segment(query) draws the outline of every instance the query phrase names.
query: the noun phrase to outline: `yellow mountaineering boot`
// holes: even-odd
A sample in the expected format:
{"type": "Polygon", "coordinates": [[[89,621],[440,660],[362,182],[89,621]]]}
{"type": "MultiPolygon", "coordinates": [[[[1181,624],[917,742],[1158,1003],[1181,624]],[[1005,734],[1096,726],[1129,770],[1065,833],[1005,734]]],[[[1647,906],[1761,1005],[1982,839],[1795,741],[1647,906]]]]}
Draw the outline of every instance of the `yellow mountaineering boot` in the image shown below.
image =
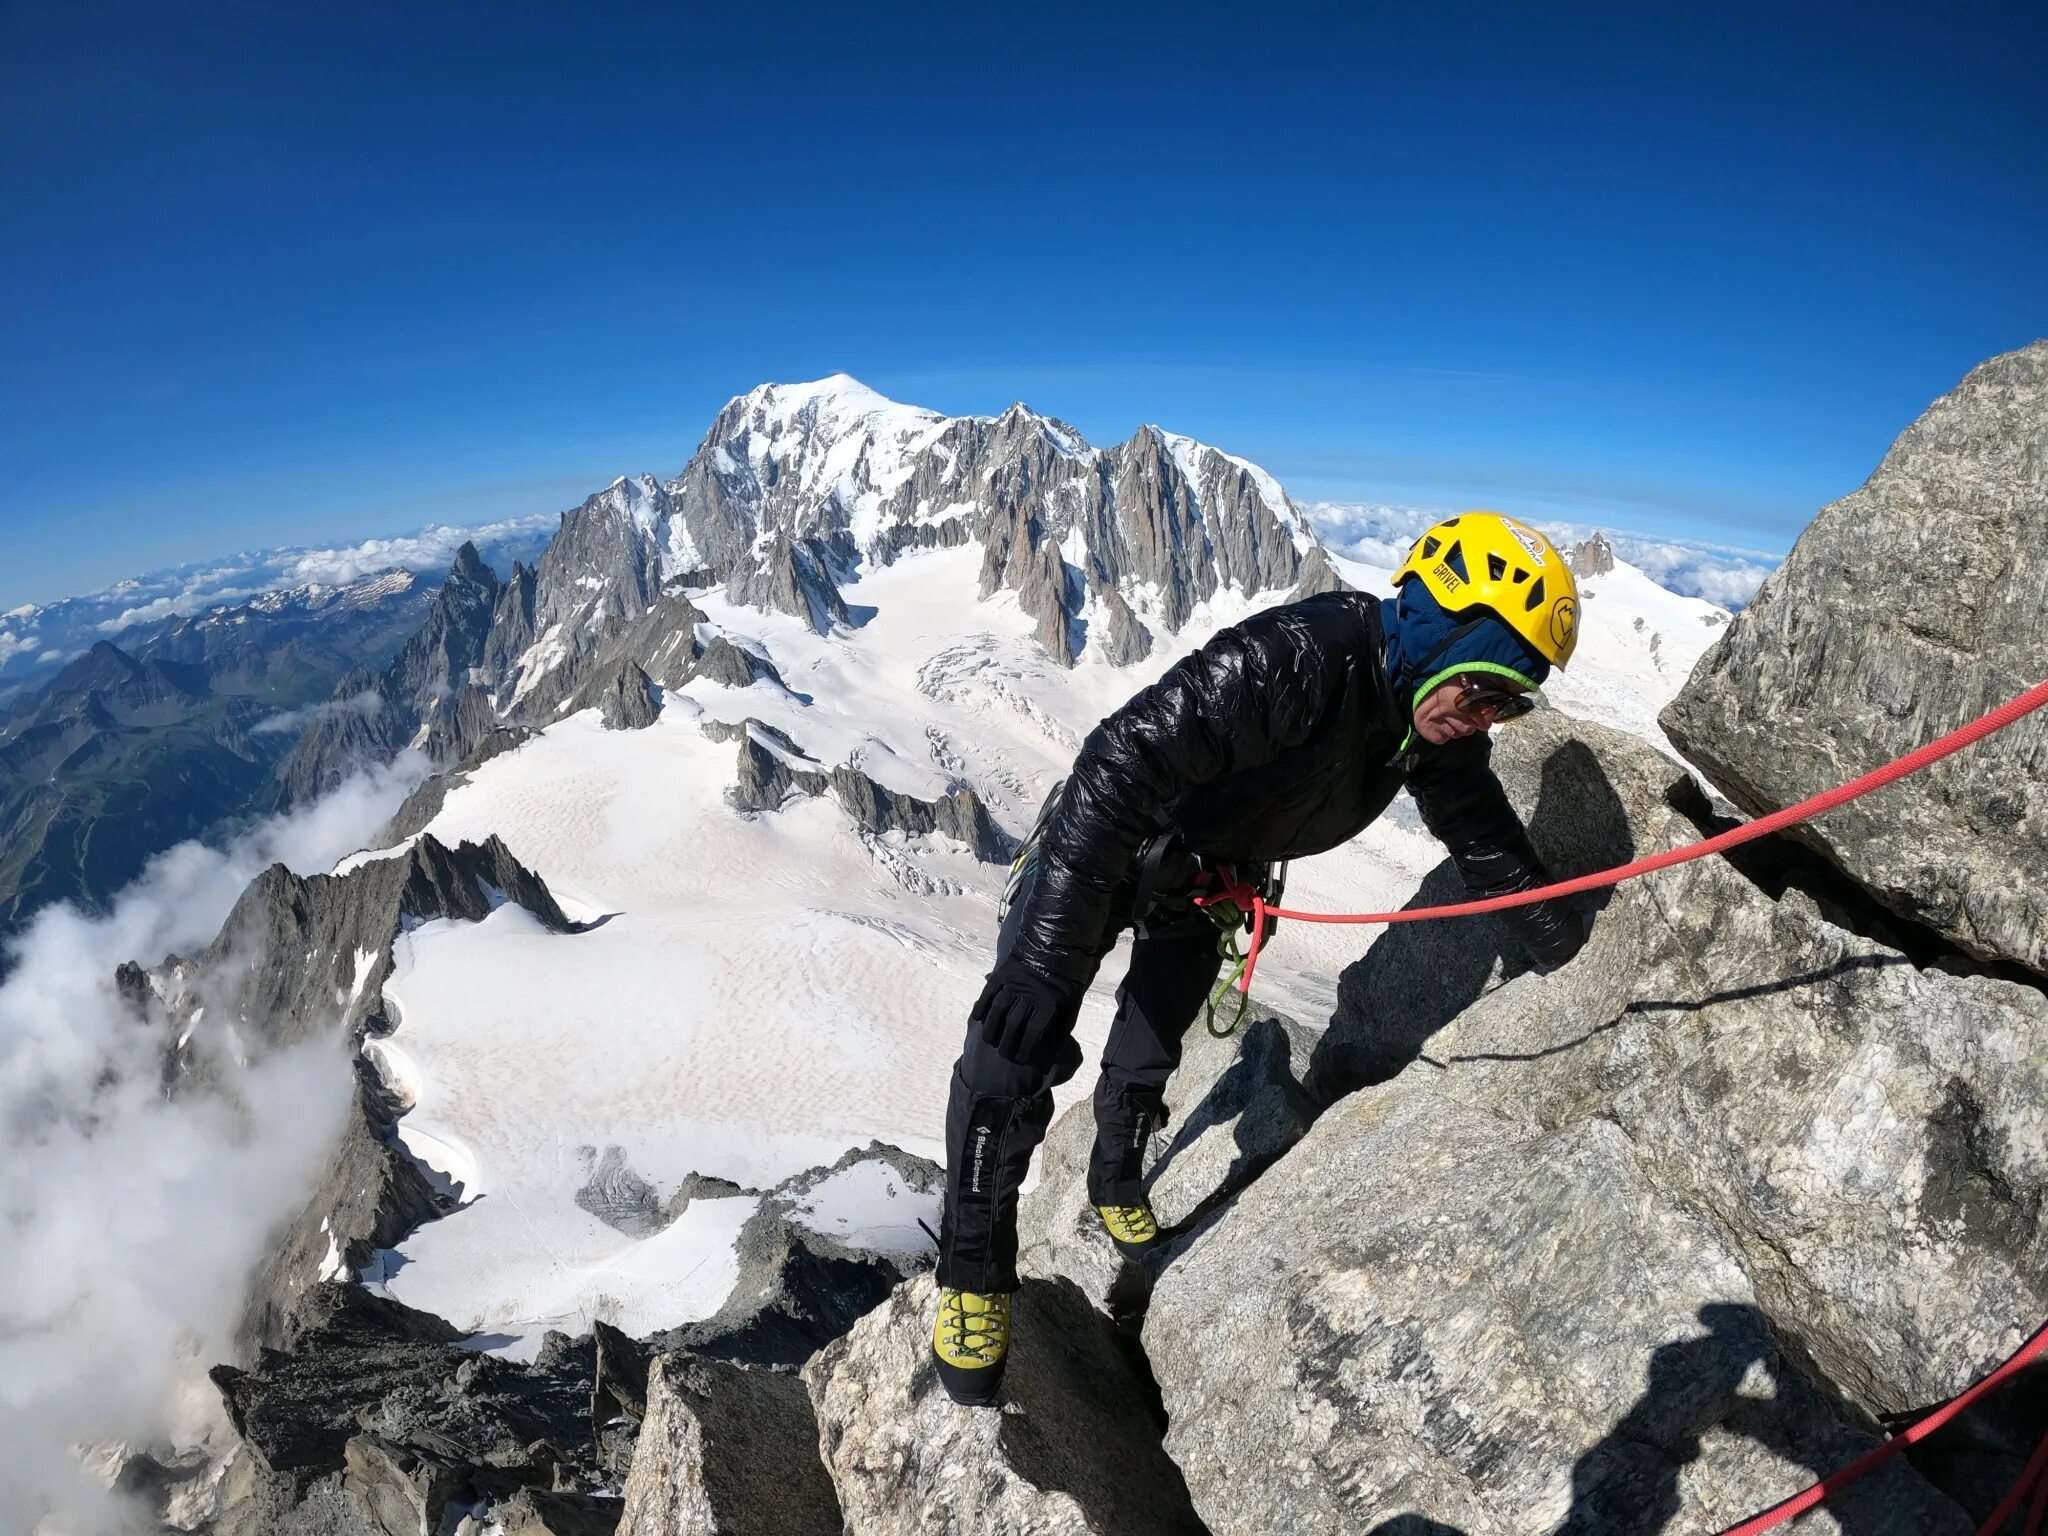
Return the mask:
{"type": "Polygon", "coordinates": [[[940,1290],[932,1349],[941,1382],[954,1402],[970,1406],[995,1406],[1009,1342],[1011,1295],[1007,1293],[976,1293],[944,1288],[940,1290]]]}
{"type": "Polygon", "coordinates": [[[1156,1247],[1161,1229],[1148,1205],[1140,1204],[1129,1206],[1099,1205],[1095,1207],[1115,1245],[1127,1258],[1138,1259],[1156,1247]]]}

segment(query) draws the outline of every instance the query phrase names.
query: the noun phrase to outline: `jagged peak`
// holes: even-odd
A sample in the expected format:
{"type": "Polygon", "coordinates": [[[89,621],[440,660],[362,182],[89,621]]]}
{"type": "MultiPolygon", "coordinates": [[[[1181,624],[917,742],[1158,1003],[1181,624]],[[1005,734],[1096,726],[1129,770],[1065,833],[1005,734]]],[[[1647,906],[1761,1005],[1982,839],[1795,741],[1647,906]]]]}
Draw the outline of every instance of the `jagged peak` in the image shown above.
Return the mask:
{"type": "Polygon", "coordinates": [[[495,582],[495,575],[483,560],[474,542],[465,540],[456,552],[450,570],[450,578],[460,577],[466,580],[495,582]]]}

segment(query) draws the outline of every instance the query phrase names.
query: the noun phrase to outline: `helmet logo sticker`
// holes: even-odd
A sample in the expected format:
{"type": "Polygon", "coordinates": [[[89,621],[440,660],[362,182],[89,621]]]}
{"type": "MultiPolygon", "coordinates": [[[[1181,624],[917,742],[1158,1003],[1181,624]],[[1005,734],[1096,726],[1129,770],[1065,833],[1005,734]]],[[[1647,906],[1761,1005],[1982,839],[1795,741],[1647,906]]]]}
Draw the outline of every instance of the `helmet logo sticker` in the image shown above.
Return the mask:
{"type": "Polygon", "coordinates": [[[1576,627],[1576,603],[1570,598],[1560,598],[1553,607],[1550,616],[1550,628],[1553,641],[1561,648],[1570,644],[1576,627]]]}
{"type": "Polygon", "coordinates": [[[1454,591],[1464,584],[1462,578],[1445,562],[1440,561],[1433,568],[1432,574],[1436,575],[1444,584],[1447,590],[1454,591]]]}
{"type": "Polygon", "coordinates": [[[1530,554],[1531,558],[1539,562],[1544,560],[1549,548],[1547,540],[1539,533],[1511,520],[1503,519],[1506,527],[1530,554]]]}

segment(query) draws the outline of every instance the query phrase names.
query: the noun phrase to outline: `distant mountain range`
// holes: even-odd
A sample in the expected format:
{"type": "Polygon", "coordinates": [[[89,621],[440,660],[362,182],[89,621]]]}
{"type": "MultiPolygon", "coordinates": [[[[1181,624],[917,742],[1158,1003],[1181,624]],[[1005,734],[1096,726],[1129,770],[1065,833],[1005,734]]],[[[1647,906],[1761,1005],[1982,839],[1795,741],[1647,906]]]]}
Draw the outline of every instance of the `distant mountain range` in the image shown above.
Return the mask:
{"type": "Polygon", "coordinates": [[[347,708],[335,685],[350,669],[385,659],[418,629],[432,607],[436,587],[404,571],[390,571],[342,587],[306,586],[125,632],[120,644],[100,639],[49,678],[0,701],[0,935],[52,901],[69,900],[92,908],[137,875],[151,855],[268,805],[275,798],[275,771],[313,714],[347,708]]]}
{"type": "Polygon", "coordinates": [[[339,591],[394,570],[431,578],[445,570],[461,542],[474,541],[487,559],[507,568],[514,559],[533,560],[552,534],[557,518],[549,514],[509,519],[465,529],[433,524],[412,534],[371,538],[340,546],[284,546],[193,562],[125,579],[102,590],[0,611],[0,703],[48,677],[104,639],[133,651],[168,622],[271,598],[290,603],[293,594],[339,591]]]}
{"type": "MultiPolygon", "coordinates": [[[[0,618],[0,935],[53,899],[98,905],[160,850],[262,810],[305,803],[363,767],[416,747],[440,768],[456,766],[505,728],[533,729],[592,703],[633,714],[635,696],[707,675],[742,684],[774,667],[705,623],[704,601],[790,616],[819,636],[855,631],[869,618],[856,585],[916,549],[973,547],[979,598],[1011,593],[1051,664],[1139,664],[1220,598],[1253,606],[1385,576],[1372,557],[1403,535],[1396,509],[1321,509],[1353,561],[1325,546],[1316,523],[1264,469],[1218,449],[1149,425],[1113,448],[1093,447],[1070,425],[1017,404],[993,417],[951,417],[894,402],[839,374],[810,384],[765,384],[729,402],[677,477],[623,476],[562,516],[548,538],[531,518],[489,525],[471,543],[453,528],[333,550],[284,550],[182,568],[0,618]],[[352,579],[278,586],[282,575],[312,571],[352,579]],[[412,569],[431,559],[452,562],[438,587],[412,569]]],[[[1706,642],[1707,605],[1677,601],[1615,640],[1581,702],[1638,731],[1706,642]]]]}

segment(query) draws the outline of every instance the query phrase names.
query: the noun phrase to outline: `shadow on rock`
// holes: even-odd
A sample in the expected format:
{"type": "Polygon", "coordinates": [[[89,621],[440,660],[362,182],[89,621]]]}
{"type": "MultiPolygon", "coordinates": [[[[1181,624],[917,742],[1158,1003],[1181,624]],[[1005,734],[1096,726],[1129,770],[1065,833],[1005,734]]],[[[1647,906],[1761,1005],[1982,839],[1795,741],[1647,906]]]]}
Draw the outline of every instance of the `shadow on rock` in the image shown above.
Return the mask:
{"type": "MultiPolygon", "coordinates": [[[[1604,1438],[1573,1465],[1573,1505],[1553,1536],[1652,1536],[1665,1530],[1681,1512],[1681,1473],[1702,1455],[1703,1438],[1715,1430],[1753,1440],[1781,1461],[1805,1467],[1818,1481],[1875,1444],[1875,1437],[1825,1427],[1831,1418],[1813,1386],[1783,1359],[1763,1313],[1753,1305],[1715,1303],[1698,1311],[1706,1334],[1661,1345],[1651,1353],[1644,1393],[1604,1438]],[[1758,1395],[1759,1375],[1772,1388],[1769,1396],[1758,1395]]],[[[1937,1499],[1897,1462],[1832,1495],[1826,1506],[1842,1536],[1877,1536],[1906,1529],[1930,1529],[1909,1517],[1937,1499]]]]}
{"type": "Polygon", "coordinates": [[[1232,1151],[1229,1163],[1218,1175],[1206,1168],[1202,1174],[1214,1189],[1172,1224],[1174,1232],[1189,1229],[1252,1182],[1297,1141],[1314,1118],[1314,1105],[1294,1077],[1294,1046],[1282,1021],[1269,1015],[1247,1023],[1235,1042],[1224,1042],[1222,1049],[1235,1045],[1235,1055],[1195,1105],[1172,1126],[1170,1138],[1145,1176],[1148,1195],[1175,1169],[1176,1161],[1214,1131],[1228,1132],[1232,1151]]]}
{"type": "MultiPolygon", "coordinates": [[[[1490,916],[1391,925],[1339,979],[1339,1002],[1312,1060],[1304,1085],[1317,1104],[1327,1105],[1357,1089],[1390,1080],[1421,1056],[1427,1041],[1496,983],[1528,971],[1531,961],[1504,920],[1490,916]]],[[[1543,762],[1535,812],[1527,821],[1530,838],[1552,878],[1563,879],[1628,863],[1636,854],[1623,803],[1596,757],[1583,742],[1567,741],[1543,762]]],[[[1403,911],[1452,904],[1472,899],[1453,861],[1447,859],[1430,872],[1403,911]]],[[[1578,899],[1599,911],[1612,894],[1604,890],[1578,899]]]]}
{"type": "MultiPolygon", "coordinates": [[[[1083,1292],[1070,1281],[1026,1279],[1016,1297],[1019,1327],[1004,1392],[1011,1411],[1001,1415],[1000,1443],[1006,1460],[1018,1476],[1039,1489],[1073,1497],[1093,1528],[1106,1531],[1202,1532],[1183,1478],[1159,1444],[1166,1423],[1141,1352],[1131,1343],[1104,1327],[1083,1292]],[[1091,1404],[1121,1427],[1107,1467],[1077,1437],[1076,1402],[1091,1404]]],[[[1105,1425],[1097,1425],[1088,1439],[1099,1453],[1105,1425]]]]}

